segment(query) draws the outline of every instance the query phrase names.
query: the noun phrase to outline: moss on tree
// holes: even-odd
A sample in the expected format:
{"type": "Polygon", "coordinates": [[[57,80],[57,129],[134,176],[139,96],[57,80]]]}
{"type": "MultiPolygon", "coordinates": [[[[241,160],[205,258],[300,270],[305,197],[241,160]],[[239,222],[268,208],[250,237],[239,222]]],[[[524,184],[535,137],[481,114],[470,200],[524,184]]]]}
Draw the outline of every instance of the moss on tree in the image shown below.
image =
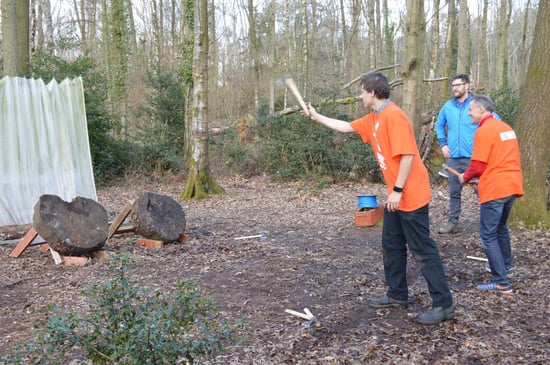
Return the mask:
{"type": "Polygon", "coordinates": [[[188,200],[192,199],[199,200],[207,197],[210,195],[225,194],[225,190],[220,186],[218,184],[208,168],[199,169],[195,160],[190,162],[189,174],[186,185],[180,196],[181,200],[188,200]]]}

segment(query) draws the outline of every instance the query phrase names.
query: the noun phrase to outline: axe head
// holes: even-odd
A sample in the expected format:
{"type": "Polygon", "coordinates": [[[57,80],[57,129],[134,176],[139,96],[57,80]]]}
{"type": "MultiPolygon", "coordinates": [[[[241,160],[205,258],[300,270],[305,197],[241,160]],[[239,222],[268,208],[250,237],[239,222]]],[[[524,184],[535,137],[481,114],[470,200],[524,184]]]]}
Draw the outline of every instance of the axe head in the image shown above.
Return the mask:
{"type": "Polygon", "coordinates": [[[292,80],[292,76],[290,75],[286,75],[275,81],[275,84],[280,88],[285,88],[287,85],[287,80],[292,80]]]}

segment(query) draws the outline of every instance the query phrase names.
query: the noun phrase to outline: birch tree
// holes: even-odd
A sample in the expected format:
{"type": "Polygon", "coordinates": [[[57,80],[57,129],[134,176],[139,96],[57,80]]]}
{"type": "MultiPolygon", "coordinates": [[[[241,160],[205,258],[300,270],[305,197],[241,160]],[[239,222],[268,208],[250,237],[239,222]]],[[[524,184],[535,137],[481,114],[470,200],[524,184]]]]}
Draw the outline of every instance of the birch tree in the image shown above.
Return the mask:
{"type": "Polygon", "coordinates": [[[547,101],[547,96],[550,92],[550,49],[548,45],[550,38],[550,6],[541,1],[539,5],[535,29],[536,36],[533,41],[526,81],[521,93],[520,107],[515,126],[521,150],[522,167],[524,174],[524,184],[525,196],[516,203],[513,212],[513,219],[521,221],[530,227],[542,225],[548,228],[550,226],[548,185],[546,184],[550,159],[550,105],[547,101]]]}
{"type": "Polygon", "coordinates": [[[191,128],[187,129],[185,133],[192,133],[188,140],[192,141],[192,149],[186,186],[181,194],[181,199],[201,199],[213,194],[226,193],[217,183],[210,171],[208,149],[209,130],[208,123],[208,61],[209,45],[208,22],[208,0],[196,0],[194,6],[194,31],[193,72],[193,100],[191,120],[191,128]]]}

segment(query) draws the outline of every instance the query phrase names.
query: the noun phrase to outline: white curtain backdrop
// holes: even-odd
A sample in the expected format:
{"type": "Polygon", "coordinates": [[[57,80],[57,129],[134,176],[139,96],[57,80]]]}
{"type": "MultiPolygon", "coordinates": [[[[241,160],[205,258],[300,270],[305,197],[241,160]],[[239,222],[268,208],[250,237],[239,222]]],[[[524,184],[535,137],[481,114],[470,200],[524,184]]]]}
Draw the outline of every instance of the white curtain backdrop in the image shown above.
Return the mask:
{"type": "Polygon", "coordinates": [[[24,224],[32,223],[33,209],[40,196],[44,194],[55,194],[67,202],[79,196],[97,200],[88,137],[82,78],[66,79],[60,83],[53,80],[47,85],[40,79],[28,79],[17,77],[4,77],[0,83],[0,226],[24,224]]]}

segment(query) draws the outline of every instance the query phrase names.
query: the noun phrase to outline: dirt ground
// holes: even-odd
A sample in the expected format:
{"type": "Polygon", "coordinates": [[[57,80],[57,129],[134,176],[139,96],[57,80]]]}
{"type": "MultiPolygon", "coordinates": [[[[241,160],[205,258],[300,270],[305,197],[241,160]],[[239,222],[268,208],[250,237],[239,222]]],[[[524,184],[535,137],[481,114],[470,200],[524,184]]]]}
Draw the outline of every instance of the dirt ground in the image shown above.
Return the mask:
{"type": "MultiPolygon", "coordinates": [[[[431,306],[425,282],[413,260],[409,259],[408,272],[411,306],[405,310],[378,310],[367,307],[368,297],[385,293],[381,251],[381,226],[357,227],[354,222],[358,195],[377,195],[379,202],[385,202],[385,188],[381,185],[345,184],[317,190],[300,183],[287,184],[273,183],[262,177],[248,179],[233,177],[218,180],[228,193],[201,201],[180,202],[186,214],[188,243],[167,245],[161,249],[148,249],[134,244],[136,237],[131,234],[118,235],[108,241],[105,248],[109,251],[129,250],[134,265],[130,278],[136,285],[170,290],[178,279],[195,279],[220,310],[217,320],[232,322],[241,316],[246,322],[241,334],[248,339],[244,344],[231,346],[211,363],[225,364],[550,364],[550,296],[548,288],[550,273],[550,232],[514,229],[511,233],[515,263],[512,281],[515,293],[512,297],[476,291],[475,285],[490,278],[482,262],[468,259],[467,255],[484,257],[478,234],[478,203],[472,188],[465,187],[461,233],[453,235],[436,235],[437,228],[445,222],[448,204],[445,182],[434,185],[430,210],[432,235],[438,244],[457,308],[455,318],[434,327],[415,324],[414,317],[431,306]],[[317,319],[311,327],[304,326],[304,320],[285,313],[285,308],[300,311],[308,307],[317,319]],[[265,235],[266,238],[234,239],[251,235],[265,235]]],[[[8,257],[15,244],[0,244],[0,354],[16,343],[27,343],[31,338],[31,327],[48,317],[48,305],[56,304],[68,311],[77,311],[85,305],[80,290],[103,274],[106,260],[93,260],[84,267],[62,265],[56,266],[48,253],[41,253],[36,246],[29,247],[19,258],[8,257]]],[[[173,179],[146,181],[136,179],[98,190],[99,201],[114,219],[126,203],[146,191],[168,195],[177,200],[184,182],[173,179]]]]}

